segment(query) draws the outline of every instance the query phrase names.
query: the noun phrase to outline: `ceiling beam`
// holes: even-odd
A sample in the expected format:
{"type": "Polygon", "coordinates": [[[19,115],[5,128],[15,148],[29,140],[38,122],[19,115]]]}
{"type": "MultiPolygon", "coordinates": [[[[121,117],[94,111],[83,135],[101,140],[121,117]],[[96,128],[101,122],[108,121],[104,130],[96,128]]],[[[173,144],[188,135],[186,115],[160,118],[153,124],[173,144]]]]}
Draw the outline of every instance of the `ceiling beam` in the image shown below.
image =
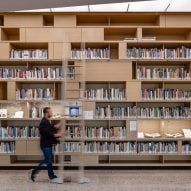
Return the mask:
{"type": "MultiPolygon", "coordinates": [[[[86,5],[103,4],[112,3],[131,2],[140,1],[144,1],[142,0],[0,0],[0,12],[15,11],[27,10],[40,9],[52,8],[63,7],[79,6],[86,5]]],[[[151,1],[149,0],[143,0],[146,1],[151,1]]]]}

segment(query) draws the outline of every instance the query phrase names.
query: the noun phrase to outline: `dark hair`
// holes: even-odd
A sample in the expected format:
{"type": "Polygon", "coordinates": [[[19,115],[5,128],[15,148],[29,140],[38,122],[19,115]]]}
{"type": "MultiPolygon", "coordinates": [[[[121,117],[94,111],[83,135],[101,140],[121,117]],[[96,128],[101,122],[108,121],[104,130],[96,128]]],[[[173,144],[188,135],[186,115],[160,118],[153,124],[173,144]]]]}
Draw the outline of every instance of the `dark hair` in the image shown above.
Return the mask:
{"type": "Polygon", "coordinates": [[[44,109],[43,107],[43,112],[44,114],[48,113],[48,110],[52,109],[49,107],[45,107],[44,109]]]}

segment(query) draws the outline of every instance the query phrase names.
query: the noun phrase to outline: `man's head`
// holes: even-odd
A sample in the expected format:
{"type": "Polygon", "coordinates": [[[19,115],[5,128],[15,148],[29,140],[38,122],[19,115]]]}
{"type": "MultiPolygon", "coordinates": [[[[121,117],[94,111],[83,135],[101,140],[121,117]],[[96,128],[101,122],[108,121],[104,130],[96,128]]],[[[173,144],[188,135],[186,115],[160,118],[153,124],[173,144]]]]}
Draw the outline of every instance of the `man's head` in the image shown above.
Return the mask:
{"type": "Polygon", "coordinates": [[[44,117],[49,118],[53,117],[52,116],[52,109],[50,107],[46,107],[42,109],[44,110],[43,111],[44,117]]]}

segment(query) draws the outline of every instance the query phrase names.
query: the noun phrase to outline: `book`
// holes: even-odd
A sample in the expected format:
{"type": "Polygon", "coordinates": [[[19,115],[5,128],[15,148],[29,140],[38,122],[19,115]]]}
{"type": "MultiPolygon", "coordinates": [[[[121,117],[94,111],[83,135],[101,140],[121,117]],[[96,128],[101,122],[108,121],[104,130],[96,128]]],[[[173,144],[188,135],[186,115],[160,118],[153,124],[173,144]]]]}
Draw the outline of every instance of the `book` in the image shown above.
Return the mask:
{"type": "Polygon", "coordinates": [[[84,145],[84,151],[87,153],[136,153],[136,143],[134,142],[98,142],[94,141],[92,142],[85,142],[84,145]]]}
{"type": "Polygon", "coordinates": [[[182,129],[183,133],[185,138],[191,138],[191,129],[182,129]]]}
{"type": "Polygon", "coordinates": [[[161,48],[153,47],[155,48],[141,48],[134,47],[130,48],[127,48],[127,58],[130,59],[164,59],[164,50],[161,48]]]}
{"type": "Polygon", "coordinates": [[[102,107],[98,106],[97,105],[95,114],[96,118],[103,118],[101,119],[106,118],[136,118],[136,106],[126,107],[128,106],[113,106],[109,105],[105,107],[102,107]]]}
{"type": "Polygon", "coordinates": [[[8,126],[6,127],[0,127],[0,139],[12,139],[29,138],[39,138],[40,136],[38,127],[33,126],[17,127],[8,126]]]}
{"type": "Polygon", "coordinates": [[[150,79],[157,80],[159,79],[164,80],[191,80],[191,69],[187,69],[183,67],[157,67],[143,66],[139,66],[136,71],[136,78],[139,80],[147,80],[145,79],[152,80],[150,79]]]}
{"type": "Polygon", "coordinates": [[[164,50],[164,54],[166,59],[191,59],[191,48],[186,47],[184,46],[180,46],[182,47],[172,48],[165,48],[164,50]]]}
{"type": "Polygon", "coordinates": [[[144,136],[147,138],[157,138],[161,137],[161,134],[159,133],[144,133],[144,136]]]}
{"type": "Polygon", "coordinates": [[[48,50],[46,49],[36,49],[26,50],[28,49],[24,50],[18,50],[12,49],[10,52],[10,59],[48,59],[48,50]]]}
{"type": "Polygon", "coordinates": [[[122,40],[125,41],[133,41],[137,40],[137,38],[131,37],[126,37],[122,40]]]}
{"type": "Polygon", "coordinates": [[[71,58],[74,59],[109,59],[110,57],[110,53],[108,48],[103,49],[99,49],[98,47],[98,49],[94,48],[94,49],[89,48],[84,50],[78,49],[73,49],[71,52],[71,58]]]}
{"type": "Polygon", "coordinates": [[[191,109],[189,107],[179,106],[174,106],[172,107],[138,107],[137,110],[137,117],[140,118],[149,118],[156,119],[154,118],[163,119],[175,119],[190,118],[191,116],[191,109]]]}
{"type": "Polygon", "coordinates": [[[81,136],[82,131],[80,127],[78,126],[67,126],[65,132],[65,138],[70,139],[76,138],[80,138],[81,136]]]}
{"type": "Polygon", "coordinates": [[[155,41],[156,40],[156,36],[143,36],[142,38],[143,42],[144,40],[147,41],[152,40],[150,41],[155,41]]]}
{"type": "Polygon", "coordinates": [[[154,119],[175,119],[190,118],[191,116],[191,111],[190,107],[179,106],[165,107],[164,106],[160,107],[147,107],[125,106],[118,106],[108,105],[106,106],[97,106],[96,109],[95,113],[95,117],[100,119],[109,118],[117,119],[130,118],[138,118],[145,119],[143,118],[154,119]]]}
{"type": "Polygon", "coordinates": [[[168,138],[180,138],[184,136],[180,133],[173,133],[175,134],[170,133],[166,133],[165,136],[168,138]]]}
{"type": "Polygon", "coordinates": [[[79,152],[83,151],[81,149],[81,143],[77,142],[61,142],[61,143],[56,145],[53,147],[54,153],[55,153],[59,154],[57,153],[70,152],[79,152]]]}
{"type": "Polygon", "coordinates": [[[11,153],[15,153],[15,142],[13,141],[2,141],[4,142],[0,142],[0,153],[5,153],[6,154],[11,153]]]}
{"type": "Polygon", "coordinates": [[[191,153],[191,142],[189,141],[184,141],[182,144],[182,153],[189,154],[191,153]]]}
{"type": "Polygon", "coordinates": [[[44,88],[46,89],[38,88],[32,89],[28,89],[20,88],[22,89],[17,89],[16,94],[16,100],[40,100],[44,99],[47,100],[51,100],[55,99],[55,90],[50,88],[44,88]]]}
{"type": "Polygon", "coordinates": [[[85,96],[84,94],[85,99],[90,100],[121,100],[126,99],[126,89],[122,90],[118,88],[114,88],[108,89],[100,88],[102,89],[89,89],[85,91],[85,96]]]}
{"type": "Polygon", "coordinates": [[[167,88],[163,88],[149,89],[143,88],[142,91],[142,99],[145,100],[190,100],[191,98],[191,90],[187,90],[172,88],[173,89],[167,88]]]}
{"type": "Polygon", "coordinates": [[[85,136],[86,138],[97,139],[125,139],[127,136],[127,132],[126,127],[121,127],[112,126],[112,127],[108,128],[110,127],[85,127],[85,136]]]}
{"type": "Polygon", "coordinates": [[[146,154],[153,153],[177,153],[178,151],[178,143],[176,142],[160,142],[162,141],[156,142],[156,141],[154,142],[138,142],[137,145],[137,152],[140,153],[148,153],[146,154]]]}

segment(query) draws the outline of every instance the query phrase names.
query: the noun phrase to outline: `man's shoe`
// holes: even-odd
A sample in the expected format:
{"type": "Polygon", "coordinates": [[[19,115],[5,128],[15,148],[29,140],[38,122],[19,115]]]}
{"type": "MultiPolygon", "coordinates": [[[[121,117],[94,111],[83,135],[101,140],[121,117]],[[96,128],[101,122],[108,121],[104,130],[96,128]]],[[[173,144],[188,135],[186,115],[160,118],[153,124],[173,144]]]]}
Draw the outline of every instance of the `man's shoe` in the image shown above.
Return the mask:
{"type": "Polygon", "coordinates": [[[29,181],[34,182],[35,182],[35,175],[33,173],[33,169],[31,169],[28,173],[28,177],[29,181]]]}
{"type": "Polygon", "coordinates": [[[64,184],[63,179],[57,177],[50,179],[51,184],[52,183],[59,184],[63,184],[63,182],[64,184]]]}

